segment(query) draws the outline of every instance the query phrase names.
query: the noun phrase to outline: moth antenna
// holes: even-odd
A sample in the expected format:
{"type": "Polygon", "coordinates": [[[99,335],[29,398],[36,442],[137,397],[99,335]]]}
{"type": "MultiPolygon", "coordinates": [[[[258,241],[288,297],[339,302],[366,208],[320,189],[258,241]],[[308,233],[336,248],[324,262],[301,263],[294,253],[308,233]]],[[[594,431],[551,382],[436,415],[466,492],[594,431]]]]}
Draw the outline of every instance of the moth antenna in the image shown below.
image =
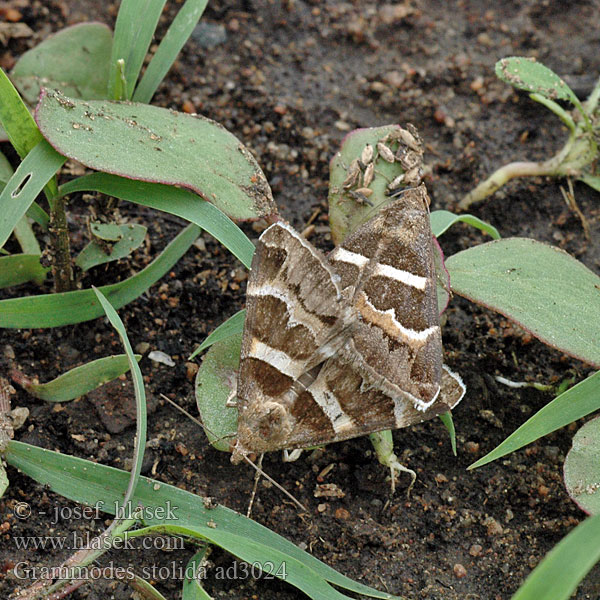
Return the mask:
{"type": "MultiPolygon", "coordinates": [[[[299,508],[305,512],[308,512],[308,509],[280,484],[277,482],[245,455],[241,455],[244,460],[257,471],[258,474],[264,477],[278,489],[294,502],[299,508]]],[[[160,396],[176,408],[193,421],[193,422],[207,430],[212,435],[216,435],[198,419],[165,395],[161,393],[160,396]]],[[[262,454],[260,461],[262,464],[262,454]]]]}

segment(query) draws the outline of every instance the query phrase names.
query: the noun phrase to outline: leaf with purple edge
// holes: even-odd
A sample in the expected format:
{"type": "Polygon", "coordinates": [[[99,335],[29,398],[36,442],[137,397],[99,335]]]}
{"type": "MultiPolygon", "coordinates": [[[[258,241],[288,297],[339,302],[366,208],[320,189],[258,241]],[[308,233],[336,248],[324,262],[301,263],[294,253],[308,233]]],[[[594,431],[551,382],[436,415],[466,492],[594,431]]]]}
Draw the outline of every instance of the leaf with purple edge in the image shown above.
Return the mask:
{"type": "Polygon", "coordinates": [[[202,116],[194,116],[148,105],[128,102],[84,101],[69,98],[55,91],[44,90],[36,110],[35,118],[42,133],[54,148],[66,156],[96,170],[122,176],[130,179],[180,186],[193,191],[216,206],[234,220],[251,220],[267,216],[277,212],[266,178],[250,152],[236,137],[219,124],[202,116]]]}
{"type": "Polygon", "coordinates": [[[516,322],[546,344],[594,366],[600,366],[600,318],[600,278],[580,262],[560,249],[527,238],[507,238],[472,247],[448,258],[445,264],[450,274],[452,291],[475,302],[500,313],[516,322]]]}

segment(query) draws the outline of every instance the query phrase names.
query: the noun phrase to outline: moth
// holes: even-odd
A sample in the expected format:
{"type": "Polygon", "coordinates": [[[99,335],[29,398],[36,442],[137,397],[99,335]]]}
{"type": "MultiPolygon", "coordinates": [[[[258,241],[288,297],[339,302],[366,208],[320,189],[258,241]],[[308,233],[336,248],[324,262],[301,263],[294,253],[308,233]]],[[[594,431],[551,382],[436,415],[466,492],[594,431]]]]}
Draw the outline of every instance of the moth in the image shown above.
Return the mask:
{"type": "Polygon", "coordinates": [[[237,385],[239,416],[234,462],[241,460],[241,455],[285,449],[298,449],[347,439],[378,431],[407,427],[454,408],[466,392],[461,380],[444,365],[436,290],[433,239],[429,221],[429,199],[424,185],[409,189],[355,231],[326,257],[285,222],[277,222],[264,231],[259,239],[250,272],[247,289],[247,308],[237,385]]]}

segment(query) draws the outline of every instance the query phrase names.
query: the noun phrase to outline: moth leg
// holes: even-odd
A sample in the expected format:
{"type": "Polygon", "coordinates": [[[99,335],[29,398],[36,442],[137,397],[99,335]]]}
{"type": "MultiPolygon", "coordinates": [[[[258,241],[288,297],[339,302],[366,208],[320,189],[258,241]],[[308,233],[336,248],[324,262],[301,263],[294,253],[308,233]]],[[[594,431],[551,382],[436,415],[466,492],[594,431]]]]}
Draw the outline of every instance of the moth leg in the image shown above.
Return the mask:
{"type": "Polygon", "coordinates": [[[395,494],[395,485],[398,472],[405,472],[411,475],[411,482],[408,487],[406,493],[408,497],[417,477],[416,472],[401,464],[394,452],[391,430],[371,434],[369,436],[376,452],[377,457],[380,463],[390,469],[391,473],[391,493],[395,494]]]}
{"type": "Polygon", "coordinates": [[[297,460],[301,455],[303,451],[302,449],[297,449],[290,451],[284,448],[283,453],[283,462],[293,462],[297,460]]]}
{"type": "Polygon", "coordinates": [[[238,406],[238,399],[236,398],[237,394],[237,377],[232,383],[229,394],[226,400],[226,406],[234,408],[238,406]]]}

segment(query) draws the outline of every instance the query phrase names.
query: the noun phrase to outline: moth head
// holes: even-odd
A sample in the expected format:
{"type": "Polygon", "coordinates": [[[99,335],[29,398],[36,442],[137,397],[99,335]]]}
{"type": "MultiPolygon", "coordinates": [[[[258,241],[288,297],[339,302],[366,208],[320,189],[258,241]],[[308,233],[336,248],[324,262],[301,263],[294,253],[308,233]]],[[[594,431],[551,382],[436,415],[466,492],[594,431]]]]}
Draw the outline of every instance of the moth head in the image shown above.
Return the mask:
{"type": "Polygon", "coordinates": [[[285,439],[289,436],[292,429],[289,412],[282,404],[272,401],[262,401],[259,406],[250,406],[246,408],[247,412],[243,419],[239,419],[238,430],[238,439],[236,450],[243,452],[263,453],[283,447],[285,439]]]}

